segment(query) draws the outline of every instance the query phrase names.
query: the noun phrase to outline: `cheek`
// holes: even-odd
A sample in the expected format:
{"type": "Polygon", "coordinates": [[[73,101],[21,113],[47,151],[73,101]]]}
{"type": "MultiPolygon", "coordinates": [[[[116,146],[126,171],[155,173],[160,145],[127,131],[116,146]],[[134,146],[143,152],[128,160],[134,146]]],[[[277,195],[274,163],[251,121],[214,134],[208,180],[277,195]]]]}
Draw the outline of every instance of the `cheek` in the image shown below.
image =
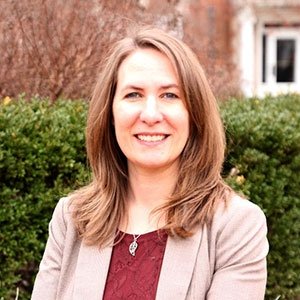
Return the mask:
{"type": "Polygon", "coordinates": [[[189,132],[190,123],[189,114],[187,110],[184,108],[180,108],[182,109],[178,109],[177,113],[173,115],[173,116],[172,120],[174,125],[178,130],[184,134],[188,134],[189,132]]]}
{"type": "Polygon", "coordinates": [[[182,143],[186,144],[190,133],[190,121],[188,112],[185,109],[177,118],[177,130],[180,132],[182,143]]]}
{"type": "Polygon", "coordinates": [[[130,154],[132,134],[132,129],[136,119],[133,114],[132,110],[124,103],[120,103],[113,105],[113,113],[114,129],[117,142],[122,152],[126,157],[130,154]]]}
{"type": "Polygon", "coordinates": [[[114,103],[113,106],[113,120],[115,127],[116,131],[119,127],[122,127],[123,122],[124,124],[124,119],[126,120],[126,118],[124,118],[124,112],[122,109],[122,106],[119,105],[114,103]]]}
{"type": "MultiPolygon", "coordinates": [[[[137,112],[131,107],[130,107],[124,103],[118,103],[113,105],[113,120],[115,128],[116,133],[121,130],[128,129],[133,125],[137,117],[137,112]]],[[[119,132],[120,135],[123,132],[119,132]]]]}

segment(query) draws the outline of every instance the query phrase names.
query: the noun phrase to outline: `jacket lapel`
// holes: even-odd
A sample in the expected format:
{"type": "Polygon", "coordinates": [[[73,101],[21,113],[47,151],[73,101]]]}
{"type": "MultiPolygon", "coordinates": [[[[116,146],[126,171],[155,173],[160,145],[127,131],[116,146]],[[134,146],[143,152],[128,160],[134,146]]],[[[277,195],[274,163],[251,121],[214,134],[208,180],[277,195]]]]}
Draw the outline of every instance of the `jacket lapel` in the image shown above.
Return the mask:
{"type": "Polygon", "coordinates": [[[103,249],[93,246],[86,246],[82,242],[78,257],[77,265],[74,284],[73,297],[72,299],[77,300],[98,300],[102,299],[105,287],[107,274],[108,272],[112,251],[112,247],[107,247],[103,249]]]}
{"type": "Polygon", "coordinates": [[[198,230],[192,237],[184,239],[172,237],[168,238],[163,261],[157,289],[156,299],[159,300],[176,299],[178,300],[187,298],[186,297],[191,280],[201,241],[202,235],[202,230],[198,230]]]}

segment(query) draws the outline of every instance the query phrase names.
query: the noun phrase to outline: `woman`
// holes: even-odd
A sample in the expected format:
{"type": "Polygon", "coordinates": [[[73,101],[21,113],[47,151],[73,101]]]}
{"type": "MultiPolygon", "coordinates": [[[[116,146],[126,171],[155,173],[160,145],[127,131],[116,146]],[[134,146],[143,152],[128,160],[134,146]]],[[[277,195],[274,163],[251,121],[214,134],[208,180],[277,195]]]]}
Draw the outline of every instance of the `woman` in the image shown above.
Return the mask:
{"type": "Polygon", "coordinates": [[[105,62],[91,101],[88,117],[86,138],[88,156],[93,175],[91,184],[67,197],[60,200],[54,212],[49,228],[49,237],[34,287],[32,299],[226,299],[240,299],[258,300],[264,298],[266,279],[266,257],[268,250],[265,218],[261,210],[249,201],[239,198],[222,180],[220,174],[224,157],[224,133],[216,102],[197,58],[187,46],[177,39],[157,29],[141,29],[132,37],[128,37],[116,43],[105,62]]]}

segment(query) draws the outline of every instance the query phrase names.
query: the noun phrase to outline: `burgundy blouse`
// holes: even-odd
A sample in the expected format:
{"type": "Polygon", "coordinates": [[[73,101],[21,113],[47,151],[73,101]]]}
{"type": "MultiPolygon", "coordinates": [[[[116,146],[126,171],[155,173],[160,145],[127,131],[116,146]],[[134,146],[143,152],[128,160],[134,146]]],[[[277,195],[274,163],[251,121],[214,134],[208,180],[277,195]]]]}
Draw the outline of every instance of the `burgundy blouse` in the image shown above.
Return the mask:
{"type": "Polygon", "coordinates": [[[133,234],[126,234],[120,242],[113,247],[113,250],[103,298],[104,300],[121,299],[138,299],[149,300],[155,299],[160,272],[167,239],[167,234],[160,231],[154,231],[141,235],[137,240],[138,246],[135,252],[135,256],[132,256],[129,251],[129,245],[134,241],[133,234]]]}

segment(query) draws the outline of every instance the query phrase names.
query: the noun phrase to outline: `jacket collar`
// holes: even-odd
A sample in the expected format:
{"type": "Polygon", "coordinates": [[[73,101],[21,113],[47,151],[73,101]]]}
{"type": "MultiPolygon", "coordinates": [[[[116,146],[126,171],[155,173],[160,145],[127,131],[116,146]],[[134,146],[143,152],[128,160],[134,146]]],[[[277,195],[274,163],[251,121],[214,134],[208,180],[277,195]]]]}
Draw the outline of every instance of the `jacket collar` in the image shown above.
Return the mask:
{"type": "MultiPolygon", "coordinates": [[[[185,239],[168,237],[159,279],[156,296],[156,300],[179,299],[185,299],[188,291],[197,257],[201,240],[202,231],[198,229],[193,236],[185,239]]],[[[74,289],[73,300],[87,299],[91,300],[102,299],[105,287],[112,251],[112,247],[107,247],[101,250],[96,247],[86,246],[82,242],[78,258],[74,284],[74,289]]]]}
{"type": "Polygon", "coordinates": [[[202,230],[197,230],[193,236],[185,239],[179,238],[168,238],[163,261],[157,289],[156,298],[157,300],[178,299],[186,299],[197,257],[201,241],[202,234],[202,230]]]}
{"type": "Polygon", "coordinates": [[[98,300],[103,298],[104,288],[105,290],[106,278],[108,273],[111,255],[112,253],[112,247],[108,247],[101,249],[95,246],[87,246],[82,243],[79,253],[75,277],[73,293],[73,298],[71,299],[78,300],[86,299],[93,300],[98,300]]]}

